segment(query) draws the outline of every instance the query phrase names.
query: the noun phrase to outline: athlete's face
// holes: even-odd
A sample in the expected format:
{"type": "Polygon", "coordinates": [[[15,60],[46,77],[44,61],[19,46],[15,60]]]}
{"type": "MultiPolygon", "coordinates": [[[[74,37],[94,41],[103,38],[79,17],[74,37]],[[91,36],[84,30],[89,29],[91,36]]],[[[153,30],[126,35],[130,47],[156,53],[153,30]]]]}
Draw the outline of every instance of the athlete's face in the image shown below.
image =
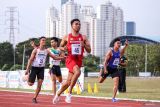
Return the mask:
{"type": "Polygon", "coordinates": [[[72,29],[76,32],[79,32],[81,27],[81,25],[79,21],[74,21],[72,25],[72,29]]]}
{"type": "Polygon", "coordinates": [[[57,42],[53,40],[51,40],[51,47],[56,47],[57,46],[57,42]]]}
{"type": "Polygon", "coordinates": [[[41,45],[45,46],[46,44],[46,38],[42,38],[40,41],[40,45],[41,45]]]}
{"type": "Polygon", "coordinates": [[[121,42],[120,41],[116,41],[114,44],[114,48],[115,47],[119,49],[121,45],[121,42]]]}

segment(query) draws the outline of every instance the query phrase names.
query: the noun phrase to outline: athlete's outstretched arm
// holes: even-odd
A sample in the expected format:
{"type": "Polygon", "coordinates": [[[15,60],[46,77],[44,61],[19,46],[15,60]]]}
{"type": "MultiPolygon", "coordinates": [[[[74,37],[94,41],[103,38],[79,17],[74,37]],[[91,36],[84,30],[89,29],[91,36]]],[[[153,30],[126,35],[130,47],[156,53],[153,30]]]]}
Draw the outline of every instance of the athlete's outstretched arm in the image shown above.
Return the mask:
{"type": "Polygon", "coordinates": [[[89,53],[91,52],[91,48],[90,43],[86,36],[83,36],[84,42],[84,46],[85,50],[89,53]]]}
{"type": "Polygon", "coordinates": [[[65,56],[59,56],[53,55],[47,48],[48,54],[48,55],[54,59],[55,60],[61,60],[65,58],[65,56]]]}
{"type": "Polygon", "coordinates": [[[108,73],[107,69],[106,68],[109,60],[112,56],[112,51],[110,50],[106,53],[105,57],[103,65],[104,65],[104,72],[105,74],[108,73]]]}
{"type": "Polygon", "coordinates": [[[128,40],[126,38],[125,45],[121,50],[120,55],[122,57],[124,55],[125,51],[128,46],[128,40]]]}
{"type": "Polygon", "coordinates": [[[35,57],[37,50],[38,49],[34,49],[31,54],[31,56],[28,61],[28,63],[26,69],[25,75],[27,75],[29,73],[30,67],[35,57]]]}

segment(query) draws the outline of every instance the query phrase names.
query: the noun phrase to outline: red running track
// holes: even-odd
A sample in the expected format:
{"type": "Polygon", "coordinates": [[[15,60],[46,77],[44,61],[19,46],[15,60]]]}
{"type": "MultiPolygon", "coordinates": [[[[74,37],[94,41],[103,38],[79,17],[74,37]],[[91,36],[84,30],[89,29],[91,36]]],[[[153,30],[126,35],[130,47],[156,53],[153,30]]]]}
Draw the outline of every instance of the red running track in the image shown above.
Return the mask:
{"type": "Polygon", "coordinates": [[[52,104],[52,96],[50,95],[44,95],[40,94],[37,99],[38,103],[37,104],[33,104],[31,100],[32,100],[32,98],[33,94],[31,93],[13,92],[5,91],[0,91],[0,107],[160,107],[160,103],[145,102],[133,101],[119,100],[118,102],[114,102],[114,103],[110,100],[103,99],[89,98],[72,97],[72,103],[70,104],[65,103],[63,95],[62,97],[60,97],[60,100],[58,104],[52,104]]]}

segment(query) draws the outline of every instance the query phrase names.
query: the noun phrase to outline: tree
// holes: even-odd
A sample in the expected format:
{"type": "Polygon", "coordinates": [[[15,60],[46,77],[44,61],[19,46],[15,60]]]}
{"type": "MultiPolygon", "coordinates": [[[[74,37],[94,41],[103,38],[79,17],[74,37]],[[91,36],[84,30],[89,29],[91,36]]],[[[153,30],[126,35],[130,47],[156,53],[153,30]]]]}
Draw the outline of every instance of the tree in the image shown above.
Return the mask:
{"type": "Polygon", "coordinates": [[[8,64],[4,64],[1,70],[4,71],[6,71],[10,69],[10,66],[8,64]]]}
{"type": "Polygon", "coordinates": [[[83,63],[85,67],[85,71],[87,72],[91,71],[92,72],[96,72],[94,71],[98,72],[100,70],[98,69],[97,68],[98,64],[99,66],[100,58],[90,54],[84,58],[83,63]]]}
{"type": "MultiPolygon", "coordinates": [[[[139,72],[144,72],[145,70],[145,57],[146,45],[144,44],[130,44],[127,50],[126,54],[128,58],[127,75],[138,76],[139,72]]],[[[148,44],[147,47],[147,71],[151,72],[154,76],[154,72],[160,72],[160,53],[159,55],[160,51],[160,45],[152,45],[148,44]]]]}
{"type": "Polygon", "coordinates": [[[8,66],[12,66],[14,62],[13,56],[13,52],[14,52],[12,44],[11,44],[8,42],[2,42],[4,43],[0,43],[0,67],[1,69],[4,64],[8,64],[8,66]]]}
{"type": "Polygon", "coordinates": [[[13,65],[10,69],[10,71],[15,71],[13,70],[17,71],[15,70],[21,70],[22,66],[17,64],[15,66],[13,65]]]}

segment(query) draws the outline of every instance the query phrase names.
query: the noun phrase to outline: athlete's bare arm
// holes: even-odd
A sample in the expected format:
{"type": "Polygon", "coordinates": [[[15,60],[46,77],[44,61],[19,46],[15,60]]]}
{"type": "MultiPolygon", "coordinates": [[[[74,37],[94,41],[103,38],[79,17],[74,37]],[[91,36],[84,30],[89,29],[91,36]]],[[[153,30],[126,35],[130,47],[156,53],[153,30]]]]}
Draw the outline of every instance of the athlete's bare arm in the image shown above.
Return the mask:
{"type": "Polygon", "coordinates": [[[68,42],[68,37],[69,36],[65,35],[62,40],[60,44],[59,50],[60,49],[62,51],[66,51],[67,47],[66,49],[67,40],[68,42]]]}
{"type": "Polygon", "coordinates": [[[104,72],[105,74],[108,73],[107,69],[106,68],[109,60],[112,56],[112,52],[111,49],[106,53],[105,57],[103,65],[104,63],[104,72]]]}
{"type": "Polygon", "coordinates": [[[37,52],[37,49],[36,48],[32,51],[31,56],[28,61],[28,63],[26,69],[25,75],[27,75],[29,73],[30,67],[32,63],[34,60],[35,56],[37,52]]]}
{"type": "Polygon", "coordinates": [[[120,53],[120,57],[122,57],[124,55],[125,51],[128,46],[128,40],[126,38],[125,45],[121,50],[120,53]]]}
{"type": "Polygon", "coordinates": [[[54,59],[55,60],[61,60],[65,58],[64,56],[59,56],[53,55],[47,48],[48,54],[48,55],[54,59]]]}
{"type": "Polygon", "coordinates": [[[84,46],[85,50],[89,53],[91,52],[91,48],[90,43],[86,36],[84,35],[83,34],[84,46]]]}
{"type": "Polygon", "coordinates": [[[63,56],[65,56],[65,52],[60,49],[60,47],[58,47],[59,52],[60,50],[59,56],[65,57],[63,56]]]}

